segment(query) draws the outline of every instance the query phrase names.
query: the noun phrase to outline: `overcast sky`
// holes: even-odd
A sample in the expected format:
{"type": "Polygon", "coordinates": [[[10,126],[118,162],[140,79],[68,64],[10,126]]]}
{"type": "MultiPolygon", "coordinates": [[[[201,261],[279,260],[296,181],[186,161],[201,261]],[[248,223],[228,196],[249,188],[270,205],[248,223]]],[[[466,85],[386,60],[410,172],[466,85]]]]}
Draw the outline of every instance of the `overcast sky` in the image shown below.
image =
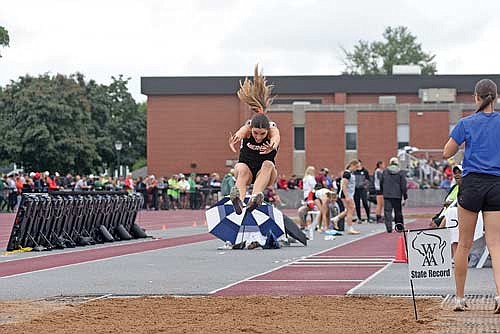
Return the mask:
{"type": "Polygon", "coordinates": [[[360,40],[380,40],[384,27],[404,25],[416,36],[426,52],[436,54],[438,74],[500,74],[499,45],[500,21],[495,17],[500,11],[500,1],[402,1],[384,1],[362,0],[353,1],[285,0],[181,0],[177,1],[157,0],[44,0],[5,0],[1,3],[0,24],[10,32],[10,47],[0,49],[0,87],[26,74],[37,75],[48,72],[70,74],[78,71],[100,83],[110,83],[110,77],[122,74],[132,78],[128,87],[137,101],[144,101],[146,97],[140,94],[140,76],[251,75],[255,63],[263,64],[265,75],[339,75],[343,69],[341,46],[349,49],[360,40]]]}

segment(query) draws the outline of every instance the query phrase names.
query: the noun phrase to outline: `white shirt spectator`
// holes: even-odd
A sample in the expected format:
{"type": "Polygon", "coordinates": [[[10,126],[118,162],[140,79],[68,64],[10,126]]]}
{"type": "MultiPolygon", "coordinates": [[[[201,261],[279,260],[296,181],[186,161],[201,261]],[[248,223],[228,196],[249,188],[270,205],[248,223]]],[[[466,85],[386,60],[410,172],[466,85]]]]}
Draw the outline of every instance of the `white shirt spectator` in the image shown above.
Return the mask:
{"type": "Polygon", "coordinates": [[[182,178],[178,183],[179,188],[181,192],[186,192],[190,190],[190,185],[188,181],[184,178],[182,178]]]}
{"type": "Polygon", "coordinates": [[[312,175],[305,175],[303,179],[303,187],[304,199],[307,199],[309,192],[314,191],[314,186],[315,188],[316,182],[315,177],[312,175]]]}
{"type": "Polygon", "coordinates": [[[75,191],[80,191],[88,188],[86,181],[87,180],[81,179],[75,184],[75,191]]]}
{"type": "Polygon", "coordinates": [[[320,199],[322,200],[326,199],[328,193],[333,193],[327,188],[322,188],[315,191],[315,197],[320,199]]]}

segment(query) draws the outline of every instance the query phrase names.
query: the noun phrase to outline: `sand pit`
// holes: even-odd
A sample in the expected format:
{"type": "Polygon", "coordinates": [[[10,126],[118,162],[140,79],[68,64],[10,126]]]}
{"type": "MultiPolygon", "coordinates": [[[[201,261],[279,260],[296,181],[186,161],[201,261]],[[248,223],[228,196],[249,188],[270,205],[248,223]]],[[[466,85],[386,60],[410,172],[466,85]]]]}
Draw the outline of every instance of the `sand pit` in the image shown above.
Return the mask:
{"type": "Polygon", "coordinates": [[[93,333],[274,333],[357,333],[406,333],[430,333],[440,328],[440,299],[418,299],[417,303],[420,321],[415,321],[411,298],[371,297],[331,297],[317,296],[295,297],[251,297],[163,297],[109,298],[83,303],[72,303],[67,301],[7,302],[0,303],[0,333],[6,334],[33,333],[93,333]]]}

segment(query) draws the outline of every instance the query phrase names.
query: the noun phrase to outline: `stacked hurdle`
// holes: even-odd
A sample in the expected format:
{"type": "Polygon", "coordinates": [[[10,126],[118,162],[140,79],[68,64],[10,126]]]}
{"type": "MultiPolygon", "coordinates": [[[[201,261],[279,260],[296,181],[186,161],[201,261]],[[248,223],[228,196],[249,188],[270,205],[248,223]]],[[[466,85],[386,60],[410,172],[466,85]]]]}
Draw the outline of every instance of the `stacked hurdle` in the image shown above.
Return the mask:
{"type": "Polygon", "coordinates": [[[142,238],[146,237],[145,231],[135,223],[138,212],[142,206],[143,200],[142,195],[137,193],[117,192],[74,192],[59,191],[48,193],[28,193],[23,195],[15,220],[7,248],[7,252],[22,248],[30,247],[34,250],[50,250],[56,248],[61,248],[90,245],[95,243],[110,242],[117,240],[129,240],[133,238],[142,238]]]}

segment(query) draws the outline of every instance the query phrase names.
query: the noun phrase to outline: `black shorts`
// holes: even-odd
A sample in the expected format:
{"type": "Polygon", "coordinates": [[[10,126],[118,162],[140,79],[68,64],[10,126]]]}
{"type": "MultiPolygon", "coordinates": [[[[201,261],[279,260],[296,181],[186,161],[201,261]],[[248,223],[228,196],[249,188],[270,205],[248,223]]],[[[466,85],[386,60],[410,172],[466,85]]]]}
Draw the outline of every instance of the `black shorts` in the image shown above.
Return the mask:
{"type": "Polygon", "coordinates": [[[380,190],[376,190],[376,196],[378,196],[381,195],[379,196],[383,195],[382,191],[380,190]]]}
{"type": "Polygon", "coordinates": [[[462,182],[459,189],[458,198],[458,204],[467,210],[475,212],[484,211],[500,211],[500,176],[496,176],[487,174],[471,173],[462,178],[462,182]]]}
{"type": "Polygon", "coordinates": [[[248,166],[252,174],[252,179],[251,183],[252,185],[255,181],[257,176],[257,174],[260,170],[261,167],[259,166],[260,167],[252,166],[248,166]]]}
{"type": "MultiPolygon", "coordinates": [[[[261,170],[263,162],[259,163],[261,164],[252,163],[244,161],[239,161],[239,163],[243,163],[247,165],[247,166],[250,170],[252,174],[252,178],[251,183],[252,184],[255,182],[258,172],[261,170]]],[[[273,164],[275,164],[275,162],[270,160],[273,164]]]]}

